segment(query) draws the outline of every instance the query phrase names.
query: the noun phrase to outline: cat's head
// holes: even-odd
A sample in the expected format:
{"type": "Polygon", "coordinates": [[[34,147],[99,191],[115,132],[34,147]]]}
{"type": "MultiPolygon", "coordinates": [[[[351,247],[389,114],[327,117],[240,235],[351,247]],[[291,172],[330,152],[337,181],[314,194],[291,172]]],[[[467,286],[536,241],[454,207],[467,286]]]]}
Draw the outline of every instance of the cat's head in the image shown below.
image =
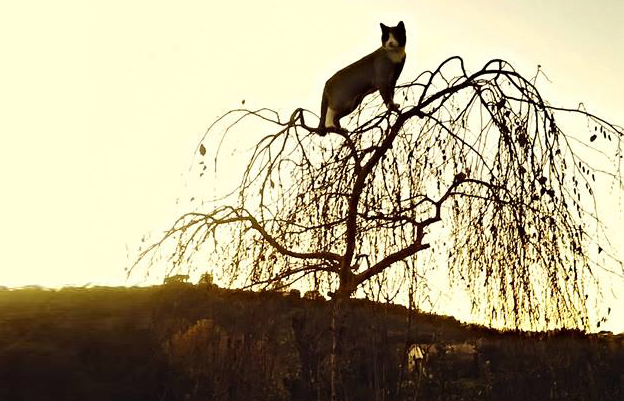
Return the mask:
{"type": "Polygon", "coordinates": [[[393,27],[389,27],[380,22],[382,33],[382,46],[389,50],[397,50],[405,47],[406,41],[406,35],[405,26],[402,20],[397,26],[393,27]]]}

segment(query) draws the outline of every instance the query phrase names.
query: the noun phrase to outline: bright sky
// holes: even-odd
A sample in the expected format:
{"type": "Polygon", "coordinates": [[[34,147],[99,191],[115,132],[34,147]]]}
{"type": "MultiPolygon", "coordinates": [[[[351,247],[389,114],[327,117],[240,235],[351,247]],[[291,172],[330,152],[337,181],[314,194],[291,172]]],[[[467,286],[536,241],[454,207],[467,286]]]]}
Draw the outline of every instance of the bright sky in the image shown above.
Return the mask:
{"type": "MultiPolygon", "coordinates": [[[[94,283],[124,284],[124,268],[143,234],[164,229],[180,211],[175,199],[188,193],[185,176],[198,141],[214,118],[245,100],[248,107],[267,106],[287,114],[297,106],[318,111],[323,83],[333,72],[379,47],[379,22],[394,25],[402,19],[408,31],[407,61],[400,80],[414,79],[423,69],[432,69],[450,55],[462,55],[472,71],[491,58],[506,58],[522,73],[530,77],[539,63],[553,83],[543,82],[542,91],[552,102],[573,107],[583,100],[589,110],[624,126],[624,80],[621,76],[624,66],[624,3],[618,0],[518,1],[473,0],[315,1],[291,1],[64,1],[4,2],[0,7],[0,133],[0,169],[2,188],[0,247],[0,285],[13,286],[36,284],[47,286],[94,283]]],[[[613,310],[607,329],[624,331],[624,299],[609,300],[613,310]]],[[[624,250],[624,238],[613,238],[614,245],[624,250]]],[[[616,293],[624,287],[622,280],[613,278],[616,293]]],[[[452,313],[452,308],[441,306],[443,312],[452,313]]],[[[613,222],[623,221],[620,211],[613,222]]]]}

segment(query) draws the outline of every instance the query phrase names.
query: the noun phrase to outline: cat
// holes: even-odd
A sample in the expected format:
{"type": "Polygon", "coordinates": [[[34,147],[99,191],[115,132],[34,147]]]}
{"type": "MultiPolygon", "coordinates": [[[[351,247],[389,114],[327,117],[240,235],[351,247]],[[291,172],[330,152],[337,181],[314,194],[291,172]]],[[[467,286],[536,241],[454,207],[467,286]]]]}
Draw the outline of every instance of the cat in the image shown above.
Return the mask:
{"type": "Polygon", "coordinates": [[[326,83],[323,91],[320,120],[318,131],[320,135],[325,135],[330,127],[342,131],[339,120],[351,113],[359,106],[365,96],[379,90],[383,100],[389,110],[397,111],[399,107],[393,101],[395,85],[405,63],[405,55],[406,33],[404,24],[401,20],[397,26],[389,27],[381,23],[382,37],[382,46],[375,51],[335,73],[326,83]]]}

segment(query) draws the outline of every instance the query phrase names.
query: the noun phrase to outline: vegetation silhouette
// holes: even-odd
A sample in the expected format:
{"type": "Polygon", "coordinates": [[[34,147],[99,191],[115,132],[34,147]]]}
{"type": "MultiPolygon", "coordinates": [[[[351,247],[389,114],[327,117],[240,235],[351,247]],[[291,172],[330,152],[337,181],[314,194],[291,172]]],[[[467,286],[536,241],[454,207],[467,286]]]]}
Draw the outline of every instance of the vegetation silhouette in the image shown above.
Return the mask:
{"type": "MultiPolygon", "coordinates": [[[[5,400],[175,400],[325,400],[329,392],[331,341],[329,332],[331,301],[307,299],[285,292],[256,292],[222,289],[210,284],[172,283],[148,288],[67,288],[56,291],[33,289],[0,291],[0,399],[5,400]]],[[[351,400],[460,400],[621,400],[624,396],[624,335],[589,335],[573,329],[545,333],[501,332],[481,326],[459,324],[454,318],[413,311],[399,305],[355,299],[346,304],[342,334],[342,373],[338,394],[351,400]],[[421,372],[404,369],[408,363],[405,349],[416,344],[428,352],[421,372]],[[416,322],[410,328],[404,323],[409,318],[416,322]],[[474,349],[474,353],[461,352],[461,347],[474,349]]]]}
{"type": "MultiPolygon", "coordinates": [[[[335,359],[341,353],[339,339],[347,301],[358,291],[390,294],[409,291],[417,277],[421,253],[431,250],[438,263],[447,264],[451,275],[467,289],[474,310],[495,323],[516,328],[590,328],[587,298],[599,288],[595,268],[610,268],[603,259],[591,258],[595,252],[613,256],[598,205],[596,178],[610,180],[619,197],[624,188],[621,169],[623,129],[586,111],[583,105],[575,109],[551,105],[536,88],[541,69],[528,80],[504,60],[494,59],[472,74],[467,71],[462,58],[455,56],[398,88],[397,97],[404,100],[398,113],[387,111],[376,97],[369,97],[350,118],[351,130],[338,129],[323,137],[304,121],[307,111],[299,108],[284,122],[276,111],[239,109],[228,112],[211,126],[199,147],[203,174],[209,161],[207,149],[216,149],[212,164],[219,167],[219,148],[245,120],[254,119],[273,128],[255,144],[236,190],[212,202],[207,211],[197,210],[182,214],[164,235],[140,252],[129,273],[141,266],[153,267],[162,251],[173,270],[185,269],[194,257],[222,260],[220,274],[233,286],[256,289],[294,286],[304,279],[315,290],[331,296],[332,373],[347,374],[335,359]],[[578,126],[568,121],[579,116],[587,127],[586,140],[578,136],[578,126]],[[590,150],[579,150],[577,142],[590,150]]],[[[337,385],[332,379],[332,399],[337,385]]]]}

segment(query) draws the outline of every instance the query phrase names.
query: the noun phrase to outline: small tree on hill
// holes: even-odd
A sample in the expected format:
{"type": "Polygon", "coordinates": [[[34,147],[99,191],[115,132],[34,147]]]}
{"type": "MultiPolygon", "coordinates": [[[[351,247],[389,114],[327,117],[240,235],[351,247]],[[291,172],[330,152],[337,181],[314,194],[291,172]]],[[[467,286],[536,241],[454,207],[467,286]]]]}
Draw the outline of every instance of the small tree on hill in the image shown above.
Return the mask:
{"type": "MultiPolygon", "coordinates": [[[[255,119],[275,127],[257,142],[235,192],[213,204],[209,210],[185,213],[159,239],[141,253],[133,268],[159,250],[172,248],[171,263],[178,268],[202,250],[230,261],[221,272],[233,282],[257,288],[278,281],[288,286],[306,277],[331,294],[336,318],[340,303],[371,281],[404,274],[417,268],[417,253],[432,252],[468,290],[475,309],[488,313],[493,319],[515,327],[565,326],[588,327],[587,296],[595,282],[593,253],[607,250],[597,203],[597,182],[609,179],[620,194],[622,190],[622,129],[583,110],[557,107],[544,100],[535,86],[537,76],[527,80],[503,60],[492,60],[475,73],[468,73],[461,58],[453,57],[398,89],[394,99],[403,106],[398,114],[389,113],[376,97],[370,97],[350,119],[351,131],[320,136],[305,121],[306,110],[297,109],[286,122],[274,110],[232,110],[217,122],[230,122],[215,141],[223,141],[243,120],[255,119]],[[581,117],[585,134],[578,134],[578,120],[573,136],[563,130],[573,125],[573,117],[581,117]]],[[[203,157],[209,144],[199,147],[203,157]]]]}

